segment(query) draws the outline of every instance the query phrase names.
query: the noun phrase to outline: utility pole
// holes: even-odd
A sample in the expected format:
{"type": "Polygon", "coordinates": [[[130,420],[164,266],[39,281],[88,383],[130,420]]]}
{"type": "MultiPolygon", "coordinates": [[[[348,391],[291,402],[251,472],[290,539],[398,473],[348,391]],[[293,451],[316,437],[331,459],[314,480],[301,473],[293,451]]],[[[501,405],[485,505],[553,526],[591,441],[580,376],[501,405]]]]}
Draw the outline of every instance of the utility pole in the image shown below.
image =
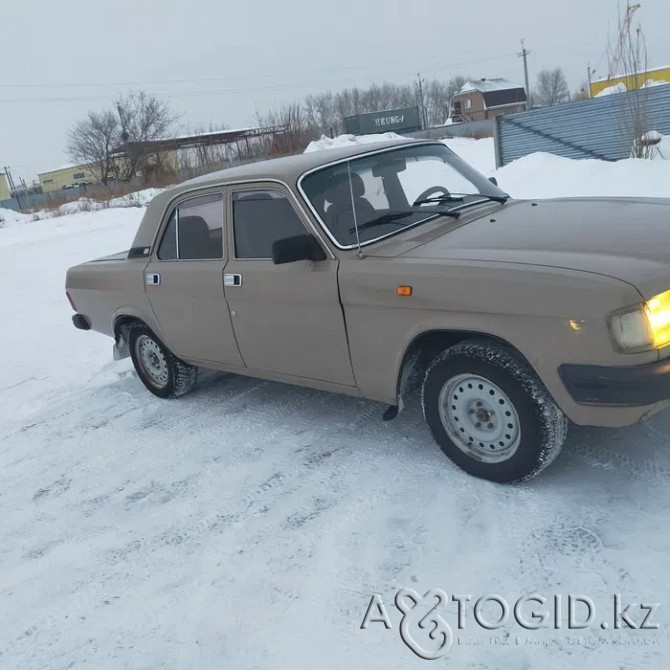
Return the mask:
{"type": "Polygon", "coordinates": [[[525,48],[525,41],[523,38],[521,41],[522,51],[516,55],[519,57],[523,58],[524,70],[525,84],[527,99],[527,108],[531,106],[531,94],[530,90],[527,60],[528,54],[529,56],[531,52],[525,48]]]}
{"type": "Polygon", "coordinates": [[[30,195],[28,191],[28,187],[23,177],[20,177],[20,180],[22,188],[23,193],[25,197],[26,206],[30,208],[30,201],[31,203],[30,195]]]}
{"type": "Polygon", "coordinates": [[[588,91],[588,99],[592,98],[591,89],[592,85],[592,81],[591,77],[593,73],[594,74],[596,70],[591,68],[590,65],[590,61],[587,65],[587,69],[588,91]]]}
{"type": "Polygon", "coordinates": [[[20,211],[22,208],[21,201],[18,193],[16,190],[15,184],[8,166],[3,167],[10,189],[10,196],[16,199],[20,211]]]}
{"type": "Polygon", "coordinates": [[[421,77],[420,73],[417,74],[418,80],[418,84],[420,104],[420,116],[422,125],[422,129],[425,129],[427,125],[426,112],[424,104],[423,89],[423,81],[421,77]]]}

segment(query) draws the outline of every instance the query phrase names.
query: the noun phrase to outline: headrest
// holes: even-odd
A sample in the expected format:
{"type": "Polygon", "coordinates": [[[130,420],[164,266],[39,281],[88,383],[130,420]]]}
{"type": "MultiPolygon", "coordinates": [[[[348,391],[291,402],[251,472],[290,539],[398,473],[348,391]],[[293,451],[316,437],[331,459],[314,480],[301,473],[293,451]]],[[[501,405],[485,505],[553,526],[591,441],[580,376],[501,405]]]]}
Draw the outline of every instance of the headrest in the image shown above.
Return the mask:
{"type": "Polygon", "coordinates": [[[204,218],[197,215],[188,215],[186,216],[180,216],[179,220],[180,226],[180,230],[185,230],[188,228],[189,234],[196,235],[209,235],[209,228],[204,218]],[[182,229],[181,226],[185,227],[182,229]]]}
{"type": "MultiPolygon", "coordinates": [[[[348,174],[343,174],[334,177],[326,193],[326,199],[331,202],[335,199],[342,202],[342,198],[351,197],[348,174]],[[328,197],[332,195],[334,198],[328,197]]],[[[351,172],[351,189],[355,198],[363,197],[365,190],[365,185],[363,179],[358,173],[351,172]]]]}

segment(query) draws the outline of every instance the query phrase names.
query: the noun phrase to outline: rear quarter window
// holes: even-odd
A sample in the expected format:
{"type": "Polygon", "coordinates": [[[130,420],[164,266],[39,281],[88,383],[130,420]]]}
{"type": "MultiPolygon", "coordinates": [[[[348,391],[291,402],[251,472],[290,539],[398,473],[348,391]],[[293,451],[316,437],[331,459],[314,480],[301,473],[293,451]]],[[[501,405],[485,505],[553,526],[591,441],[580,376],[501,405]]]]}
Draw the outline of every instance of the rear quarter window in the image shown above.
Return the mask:
{"type": "Polygon", "coordinates": [[[178,204],[172,212],[160,243],[157,255],[160,260],[180,260],[219,259],[223,257],[223,198],[222,193],[190,198],[178,204]]]}

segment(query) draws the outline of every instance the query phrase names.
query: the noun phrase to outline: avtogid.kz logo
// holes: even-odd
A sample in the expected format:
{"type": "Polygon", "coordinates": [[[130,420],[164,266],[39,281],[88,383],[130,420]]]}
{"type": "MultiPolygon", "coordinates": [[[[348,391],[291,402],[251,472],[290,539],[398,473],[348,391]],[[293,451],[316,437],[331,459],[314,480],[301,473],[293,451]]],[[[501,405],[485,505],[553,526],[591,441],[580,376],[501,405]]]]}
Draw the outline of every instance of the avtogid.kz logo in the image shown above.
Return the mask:
{"type": "MultiPolygon", "coordinates": [[[[550,598],[537,594],[521,597],[511,605],[501,596],[495,594],[483,596],[474,601],[471,595],[447,595],[442,589],[431,589],[422,596],[413,589],[402,589],[395,595],[395,606],[401,615],[400,638],[420,658],[430,660],[441,658],[449,651],[454,641],[453,629],[445,617],[450,614],[456,617],[454,624],[460,632],[469,627],[492,631],[515,625],[526,631],[544,629],[582,631],[594,626],[603,630],[658,630],[660,625],[652,620],[660,604],[624,603],[620,595],[615,594],[607,616],[598,622],[596,605],[590,597],[583,595],[555,595],[550,598]]],[[[371,598],[360,627],[365,630],[373,623],[381,623],[388,631],[393,627],[386,607],[381,596],[375,593],[371,598]]],[[[599,643],[624,644],[619,638],[602,638],[599,643]]],[[[567,644],[580,644],[579,638],[567,637],[567,644]]],[[[644,644],[658,643],[644,638],[644,644]]],[[[464,644],[470,644],[471,638],[464,638],[464,644]]],[[[522,638],[517,637],[515,642],[520,645],[522,638]]],[[[641,644],[639,637],[635,643],[641,644]]]]}

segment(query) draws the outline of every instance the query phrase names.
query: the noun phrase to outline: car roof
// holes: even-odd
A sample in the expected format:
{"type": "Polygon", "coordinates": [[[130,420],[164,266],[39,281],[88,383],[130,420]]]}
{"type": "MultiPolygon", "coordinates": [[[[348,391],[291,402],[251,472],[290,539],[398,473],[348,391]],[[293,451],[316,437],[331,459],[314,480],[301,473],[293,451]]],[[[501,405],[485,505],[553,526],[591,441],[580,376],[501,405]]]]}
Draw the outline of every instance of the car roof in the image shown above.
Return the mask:
{"type": "Polygon", "coordinates": [[[184,182],[174,189],[178,190],[182,187],[189,189],[195,186],[204,186],[217,184],[240,179],[253,178],[253,179],[266,178],[279,179],[290,184],[294,184],[302,174],[316,168],[343,159],[383,149],[389,149],[407,144],[415,144],[426,143],[426,140],[414,140],[407,138],[390,140],[316,151],[278,158],[253,162],[216,171],[184,182]]]}
{"type": "Polygon", "coordinates": [[[134,240],[133,247],[143,247],[151,245],[156,230],[165,209],[174,198],[198,189],[212,187],[242,180],[279,180],[294,189],[300,176],[311,170],[348,158],[380,150],[397,148],[408,145],[431,144],[441,144],[437,141],[404,138],[356,145],[332,149],[315,151],[296,155],[254,162],[228,168],[207,174],[184,182],[159,193],[149,204],[134,240]]]}

